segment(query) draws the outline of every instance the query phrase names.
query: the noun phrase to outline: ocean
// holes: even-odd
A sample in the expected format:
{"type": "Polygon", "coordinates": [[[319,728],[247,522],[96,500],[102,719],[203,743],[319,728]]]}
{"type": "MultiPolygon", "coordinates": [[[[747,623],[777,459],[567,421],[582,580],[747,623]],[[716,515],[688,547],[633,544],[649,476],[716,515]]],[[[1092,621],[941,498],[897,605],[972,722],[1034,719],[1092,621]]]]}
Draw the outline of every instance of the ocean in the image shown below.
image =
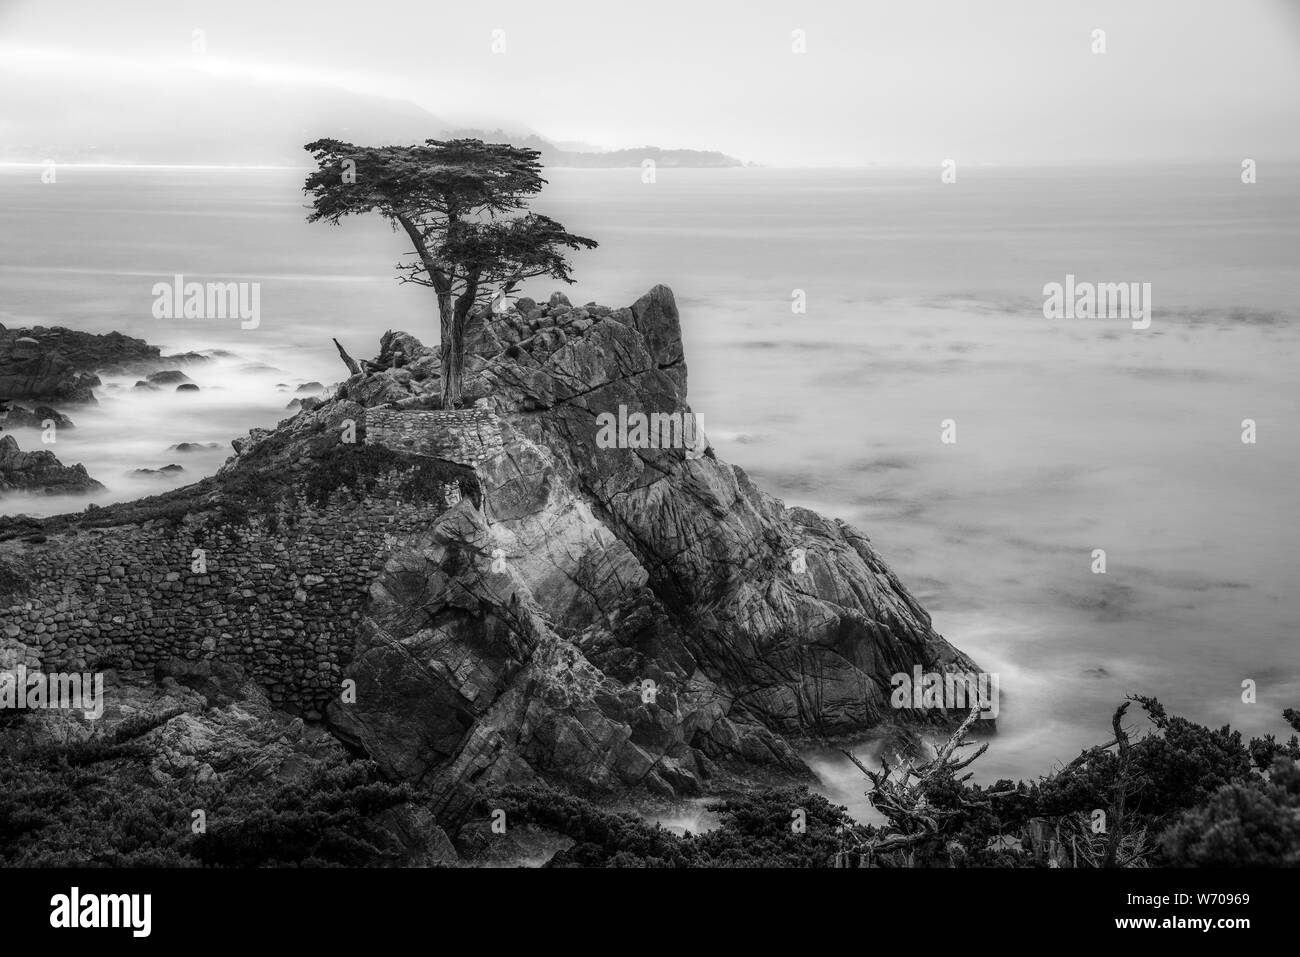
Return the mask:
{"type": "MultiPolygon", "coordinates": [[[[1295,479],[1300,463],[1300,393],[1294,381],[1300,343],[1300,170],[1261,164],[1257,184],[1242,184],[1237,159],[1213,167],[959,168],[956,183],[941,184],[939,170],[659,170],[653,184],[634,170],[555,170],[535,207],[602,245],[576,257],[571,300],[625,306],[658,282],[673,287],[682,315],[692,403],[719,454],[783,500],[841,517],[865,531],[951,641],[1001,678],[1000,730],[973,769],[979,781],[1040,776],[1109,736],[1111,713],[1127,694],[1156,695],[1172,713],[1254,734],[1284,732],[1281,709],[1300,706],[1295,479]],[[1152,325],[1140,330],[1124,319],[1045,319],[1043,286],[1077,281],[1151,283],[1152,325]],[[1255,420],[1256,442],[1242,443],[1243,419],[1255,420]],[[1106,573],[1094,573],[1094,549],[1105,549],[1106,573]],[[1256,703],[1242,702],[1244,681],[1255,682],[1256,703]],[[955,443],[940,441],[945,419],[955,426],[955,443]]],[[[283,418],[301,383],[338,381],[345,373],[329,339],[337,336],[355,357],[373,355],[386,328],[436,341],[436,314],[426,289],[397,283],[392,267],[405,254],[404,239],[375,218],[307,225],[299,170],[57,168],[57,182],[43,184],[39,167],[0,168],[0,323],[122,331],[174,351],[222,348],[233,356],[188,369],[200,393],[137,393],[133,377],[107,377],[98,408],[67,410],[78,426],[41,447],[38,432],[16,432],[24,449],[47,447],[108,485],[99,503],[134,497],[212,474],[229,453],[229,439],[283,418]],[[260,282],[262,317],[256,330],[230,320],[158,320],[152,315],[153,285],[181,274],[191,281],[260,282]],[[129,471],[181,463],[180,478],[130,477],[129,471]],[[177,442],[218,442],[219,449],[183,455],[166,450],[177,442]]],[[[861,773],[831,749],[807,754],[827,795],[866,816],[861,773]]],[[[84,506],[84,500],[4,499],[0,509],[42,514],[84,506]]],[[[559,284],[534,281],[522,292],[542,299],[559,284]]]]}

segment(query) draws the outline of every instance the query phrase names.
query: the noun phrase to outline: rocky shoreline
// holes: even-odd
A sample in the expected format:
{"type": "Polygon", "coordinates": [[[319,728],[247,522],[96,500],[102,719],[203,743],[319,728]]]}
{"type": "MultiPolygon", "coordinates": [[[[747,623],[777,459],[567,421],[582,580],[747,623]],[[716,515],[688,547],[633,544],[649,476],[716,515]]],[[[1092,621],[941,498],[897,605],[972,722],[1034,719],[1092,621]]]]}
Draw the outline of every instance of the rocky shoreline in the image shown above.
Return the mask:
{"type": "MultiPolygon", "coordinates": [[[[211,356],[193,352],[163,356],[159,347],[120,333],[92,334],[61,327],[6,328],[0,324],[0,430],[28,429],[40,433],[40,442],[49,443],[56,432],[76,428],[73,419],[59,409],[99,405],[94,390],[104,385],[100,375],[140,375],[134,387],[144,392],[200,390],[179,367],[208,363],[211,356]]],[[[106,488],[81,465],[64,465],[50,449],[22,451],[15,436],[6,436],[0,463],[0,495],[22,492],[49,495],[89,494],[106,488]]],[[[179,471],[182,467],[172,464],[160,469],[140,468],[131,474],[144,475],[179,471]]]]}
{"type": "MultiPolygon", "coordinates": [[[[573,306],[559,293],[544,304],[521,298],[488,325],[480,315],[468,330],[464,409],[441,410],[438,351],[406,333],[388,332],[377,357],[325,398],[310,397],[275,430],[253,430],[216,476],[160,496],[43,520],[0,520],[0,654],[46,668],[106,670],[116,677],[105,722],[94,729],[72,715],[40,716],[55,737],[101,735],[125,714],[160,714],[155,688],[178,682],[210,692],[140,740],[146,750],[175,745],[167,773],[202,777],[242,774],[266,722],[311,730],[313,744],[295,750],[295,765],[312,766],[321,741],[372,761],[384,778],[417,788],[441,831],[454,837],[492,787],[540,782],[594,797],[641,793],[672,801],[812,775],[790,743],[904,724],[948,723],[948,715],[890,707],[890,674],[912,670],[975,673],[978,666],[931,629],[929,617],[859,531],[839,521],[785,505],[755,487],[743,470],[681,447],[607,447],[596,441],[598,417],[623,407],[662,417],[690,415],[679,318],[671,290],[659,285],[629,307],[573,306]]],[[[269,775],[283,774],[285,761],[273,755],[260,764],[269,775]]]]}

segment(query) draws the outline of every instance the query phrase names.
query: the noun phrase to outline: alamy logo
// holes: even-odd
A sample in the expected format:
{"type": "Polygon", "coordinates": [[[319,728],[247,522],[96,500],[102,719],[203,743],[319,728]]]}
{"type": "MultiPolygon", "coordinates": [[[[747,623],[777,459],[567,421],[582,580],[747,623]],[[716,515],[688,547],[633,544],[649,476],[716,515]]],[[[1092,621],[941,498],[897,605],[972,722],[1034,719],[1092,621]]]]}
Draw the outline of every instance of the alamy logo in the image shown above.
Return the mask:
{"type": "Polygon", "coordinates": [[[51,899],[50,926],[56,928],[129,928],[136,938],[148,937],[151,932],[151,894],[81,894],[78,887],[73,886],[68,894],[56,894],[51,899]]]}
{"type": "Polygon", "coordinates": [[[972,706],[979,704],[981,718],[996,718],[999,712],[999,677],[996,673],[923,672],[920,665],[915,665],[912,674],[896,673],[891,678],[891,705],[896,708],[955,710],[968,713],[972,706]]]}
{"type": "Polygon", "coordinates": [[[1077,282],[1074,274],[1066,274],[1065,283],[1051,282],[1043,286],[1044,303],[1043,316],[1049,319],[1099,318],[1132,320],[1132,328],[1139,331],[1150,327],[1152,315],[1152,298],[1151,283],[1105,283],[1077,282]]]}
{"type": "Polygon", "coordinates": [[[688,460],[701,458],[707,448],[707,440],[704,434],[701,415],[694,413],[658,413],[628,412],[626,405],[619,405],[617,415],[611,412],[600,413],[597,417],[598,432],[596,438],[597,446],[602,449],[619,448],[680,448],[685,449],[688,460]]]}
{"type": "Polygon", "coordinates": [[[63,710],[80,710],[88,720],[97,720],[103,715],[103,675],[98,673],[45,673],[38,671],[29,673],[25,665],[19,665],[14,670],[0,672],[0,709],[63,710]]]}
{"type": "Polygon", "coordinates": [[[260,324],[260,282],[186,282],[183,274],[175,274],[171,283],[157,282],[150,291],[155,298],[152,309],[153,317],[160,319],[216,319],[239,318],[241,329],[256,329],[260,324]]]}

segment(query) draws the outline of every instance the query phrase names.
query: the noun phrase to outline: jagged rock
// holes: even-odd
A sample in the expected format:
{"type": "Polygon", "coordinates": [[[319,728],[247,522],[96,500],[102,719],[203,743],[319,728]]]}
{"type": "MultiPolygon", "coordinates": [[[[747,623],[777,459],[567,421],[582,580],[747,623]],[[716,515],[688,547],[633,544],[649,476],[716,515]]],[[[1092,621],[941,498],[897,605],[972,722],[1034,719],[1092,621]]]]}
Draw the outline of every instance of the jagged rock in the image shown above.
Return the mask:
{"type": "Polygon", "coordinates": [[[9,329],[0,327],[0,396],[8,398],[84,404],[95,403],[92,388],[101,384],[96,372],[112,372],[159,360],[159,350],[142,341],[115,332],[104,335],[96,335],[58,327],[36,327],[28,329],[9,329]]]}
{"type": "Polygon", "coordinates": [[[325,387],[319,382],[313,381],[302,384],[296,388],[296,393],[301,394],[307,394],[316,395],[325,391],[325,387]]]}
{"type": "Polygon", "coordinates": [[[660,285],[628,309],[610,312],[546,355],[555,340],[539,343],[540,359],[514,348],[468,369],[466,395],[481,394],[501,418],[505,450],[477,468],[486,492],[482,513],[464,500],[422,536],[399,547],[376,582],[348,675],[358,682],[357,704],[331,704],[326,716],[341,736],[364,749],[393,775],[432,785],[442,813],[455,815],[484,785],[539,777],[597,791],[636,787],[671,796],[707,791],[711,776],[761,764],[795,776],[809,773],[783,736],[850,732],[891,720],[889,675],[920,663],[928,670],[976,670],[973,663],[931,630],[929,618],[857,530],[804,509],[788,509],[753,486],[744,472],[707,455],[691,462],[680,449],[604,449],[596,442],[595,416],[623,405],[667,414],[688,412],[679,318],[671,291],[660,285]],[[501,552],[510,557],[498,574],[483,558],[501,552]],[[804,549],[806,570],[792,571],[788,554],[804,549]],[[655,699],[641,700],[645,680],[655,681],[655,699]]]}
{"type": "Polygon", "coordinates": [[[248,436],[238,437],[232,440],[231,445],[235,452],[236,456],[241,456],[252,449],[261,441],[271,434],[269,430],[258,428],[250,429],[248,436]]]}
{"type": "Polygon", "coordinates": [[[63,466],[52,451],[22,452],[13,436],[0,436],[0,495],[14,491],[30,491],[59,494],[97,491],[105,486],[89,477],[83,465],[63,466]]]}
{"type": "Polygon", "coordinates": [[[13,406],[9,411],[7,417],[0,415],[0,426],[6,426],[10,428],[26,428],[45,429],[45,422],[52,422],[57,429],[71,429],[76,427],[70,418],[47,405],[38,405],[30,410],[21,406],[13,406]]]}
{"type": "Polygon", "coordinates": [[[376,361],[378,365],[388,368],[402,368],[421,358],[426,358],[434,354],[434,351],[406,332],[389,330],[381,338],[380,353],[376,361]]]}
{"type": "Polygon", "coordinates": [[[210,361],[213,355],[222,355],[229,356],[232,354],[217,350],[212,350],[212,355],[205,354],[191,351],[183,353],[170,355],[161,357],[163,361],[169,364],[199,364],[210,361]]]}
{"type": "Polygon", "coordinates": [[[366,407],[398,402],[415,394],[408,385],[392,374],[391,370],[387,372],[375,373],[362,373],[351,377],[340,386],[339,398],[355,402],[366,407]]]}
{"type": "MultiPolygon", "coordinates": [[[[200,488],[158,497],[160,511],[116,505],[119,528],[97,511],[93,533],[76,543],[54,522],[42,524],[42,577],[83,602],[85,621],[59,621],[53,608],[13,621],[42,628],[36,644],[55,658],[89,653],[99,641],[147,660],[155,646],[192,659],[239,660],[258,673],[272,702],[311,717],[318,709],[337,738],[374,759],[389,776],[425,786],[439,821],[454,823],[491,784],[539,779],[597,793],[632,788],[671,797],[710,792],[752,776],[810,777],[791,741],[927,720],[889,707],[890,675],[920,666],[927,671],[977,671],[975,664],[931,629],[930,619],[858,530],[805,509],[790,508],[755,487],[743,470],[722,463],[706,446],[612,447],[598,438],[597,417],[623,407],[681,422],[690,412],[678,314],[671,291],[659,285],[629,308],[584,307],[588,316],[526,342],[491,351],[503,325],[520,330],[520,314],[477,315],[476,352],[467,354],[465,391],[475,408],[435,413],[434,378],[417,379],[413,363],[355,375],[318,406],[233,443],[237,455],[200,488]],[[206,573],[188,573],[189,532],[152,519],[178,513],[197,523],[218,507],[225,517],[206,573]],[[273,487],[312,490],[312,504],[295,503],[291,532],[282,520],[239,525],[240,508],[266,508],[273,487]],[[150,590],[151,615],[99,599],[130,575],[150,590]],[[96,567],[110,534],[135,536],[129,558],[96,567]],[[165,571],[132,567],[148,548],[181,564],[165,571]],[[340,444],[343,420],[353,420],[359,446],[351,452],[340,444]],[[458,449],[456,466],[418,448],[458,449]],[[420,442],[411,429],[440,430],[436,442],[420,442]],[[343,677],[355,681],[355,699],[337,693],[343,677]]],[[[181,725],[167,754],[209,753],[211,731],[181,725]]],[[[380,357],[437,357],[405,333],[388,333],[380,357]]],[[[165,767],[210,773],[175,757],[165,767]]],[[[0,557],[19,548],[0,540],[0,557]]]]}

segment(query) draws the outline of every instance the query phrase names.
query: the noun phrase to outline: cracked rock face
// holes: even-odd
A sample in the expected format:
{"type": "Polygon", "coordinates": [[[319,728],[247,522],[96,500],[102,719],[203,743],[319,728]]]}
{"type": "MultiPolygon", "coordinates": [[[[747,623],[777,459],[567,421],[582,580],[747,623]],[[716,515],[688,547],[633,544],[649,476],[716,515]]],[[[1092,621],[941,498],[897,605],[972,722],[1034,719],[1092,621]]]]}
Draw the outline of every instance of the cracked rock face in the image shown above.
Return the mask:
{"type": "MultiPolygon", "coordinates": [[[[889,706],[890,676],[919,664],[926,671],[977,671],[976,665],[932,630],[928,616],[858,530],[805,509],[786,507],[710,451],[693,458],[681,447],[604,447],[596,422],[605,413],[689,414],[679,318],[671,290],[659,285],[629,308],[570,307],[567,301],[480,319],[468,332],[466,397],[484,399],[501,421],[502,449],[478,465],[483,507],[462,499],[422,534],[402,542],[374,583],[347,676],[356,681],[356,702],[332,704],[326,718],[342,739],[362,748],[393,775],[434,786],[443,813],[457,814],[483,785],[540,778],[591,793],[637,786],[667,796],[700,793],[738,775],[809,773],[786,739],[866,730],[899,716],[889,706]]],[[[413,396],[437,391],[436,375],[412,375],[409,367],[348,382],[346,398],[371,407],[407,408],[413,396]]],[[[423,348],[403,334],[389,334],[411,354],[423,348]]]]}

